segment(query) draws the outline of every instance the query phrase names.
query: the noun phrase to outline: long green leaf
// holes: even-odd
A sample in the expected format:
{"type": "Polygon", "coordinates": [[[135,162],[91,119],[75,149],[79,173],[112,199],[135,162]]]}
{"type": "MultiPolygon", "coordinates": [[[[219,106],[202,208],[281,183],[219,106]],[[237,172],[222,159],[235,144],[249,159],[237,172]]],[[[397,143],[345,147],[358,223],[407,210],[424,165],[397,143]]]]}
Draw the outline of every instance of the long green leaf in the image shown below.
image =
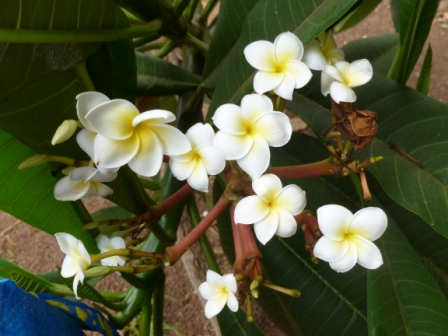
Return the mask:
{"type": "Polygon", "coordinates": [[[371,0],[369,1],[362,1],[358,8],[351,13],[349,15],[336,25],[335,30],[336,33],[339,33],[356,25],[363,20],[380,4],[382,0],[371,0]]]}
{"type": "Polygon", "coordinates": [[[218,323],[219,323],[221,332],[223,336],[232,336],[236,335],[247,336],[261,336],[265,335],[254,322],[247,322],[245,312],[240,308],[235,314],[226,307],[217,315],[218,323]]]}
{"type": "Polygon", "coordinates": [[[416,90],[422,93],[427,95],[429,91],[430,81],[431,77],[432,63],[432,49],[430,45],[429,45],[422,65],[419,78],[417,83],[416,90]]]}

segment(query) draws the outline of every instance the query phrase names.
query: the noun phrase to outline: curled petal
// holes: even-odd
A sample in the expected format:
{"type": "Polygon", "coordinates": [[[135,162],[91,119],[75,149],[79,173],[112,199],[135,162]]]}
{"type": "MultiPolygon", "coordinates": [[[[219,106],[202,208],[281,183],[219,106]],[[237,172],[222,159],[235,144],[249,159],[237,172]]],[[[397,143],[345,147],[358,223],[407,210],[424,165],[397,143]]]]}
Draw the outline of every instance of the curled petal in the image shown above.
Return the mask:
{"type": "MultiPolygon", "coordinates": [[[[81,274],[77,273],[74,278],[73,281],[73,291],[75,295],[76,299],[80,300],[80,297],[78,297],[77,290],[80,280],[80,275],[81,274]]],[[[82,284],[82,281],[81,282],[82,284]]]]}
{"type": "Polygon", "coordinates": [[[254,230],[258,240],[264,245],[272,238],[277,231],[279,224],[279,217],[277,211],[270,211],[267,216],[260,221],[254,224],[254,230]]]}
{"type": "Polygon", "coordinates": [[[284,32],[277,36],[276,40],[274,42],[274,57],[277,65],[282,65],[286,64],[289,60],[301,60],[303,55],[303,44],[297,36],[290,32],[284,32]]]}
{"type": "Polygon", "coordinates": [[[230,310],[234,312],[238,311],[239,305],[238,301],[236,297],[233,293],[228,293],[227,300],[227,305],[230,310]]]}
{"type": "Polygon", "coordinates": [[[224,170],[226,162],[225,153],[220,149],[216,147],[210,146],[205,146],[207,147],[202,147],[197,150],[197,153],[201,158],[202,163],[204,167],[209,175],[216,175],[220,173],[224,170]]]}
{"type": "Polygon", "coordinates": [[[276,209],[279,219],[279,223],[276,231],[275,234],[281,237],[290,237],[296,233],[297,229],[297,224],[292,214],[289,212],[285,210],[281,209],[276,209]]]}
{"type": "Polygon", "coordinates": [[[64,259],[63,262],[61,269],[61,276],[65,278],[68,278],[74,276],[78,271],[78,260],[67,255],[64,259]]]}
{"type": "Polygon", "coordinates": [[[149,177],[156,175],[160,169],[163,161],[163,157],[162,146],[159,141],[159,138],[149,131],[142,134],[144,132],[139,132],[140,138],[140,145],[138,151],[134,157],[130,160],[128,164],[131,169],[138,174],[149,177]]]}
{"type": "Polygon", "coordinates": [[[85,181],[89,179],[97,170],[93,167],[85,166],[87,167],[80,167],[76,168],[70,172],[69,177],[70,181],[81,181],[79,180],[85,181]]]}
{"type": "Polygon", "coordinates": [[[267,71],[271,72],[276,70],[276,66],[274,58],[274,44],[268,41],[261,40],[250,43],[244,50],[244,54],[249,64],[253,67],[258,70],[267,71]]]}
{"type": "Polygon", "coordinates": [[[97,182],[91,182],[91,184],[94,188],[94,192],[93,192],[92,196],[95,195],[95,196],[104,197],[113,194],[113,189],[101,183],[97,182]]]}
{"type": "Polygon", "coordinates": [[[347,231],[349,233],[360,236],[371,241],[373,241],[377,239],[383,234],[387,227],[387,217],[385,213],[382,209],[374,207],[369,207],[360,210],[355,213],[348,226],[347,231]]]}
{"type": "Polygon", "coordinates": [[[98,133],[94,132],[93,132],[86,128],[84,128],[77,134],[76,139],[78,144],[83,151],[87,153],[90,158],[94,158],[94,141],[98,133]]]}
{"type": "Polygon", "coordinates": [[[90,184],[83,181],[74,181],[76,182],[71,181],[68,175],[57,182],[54,189],[54,196],[57,200],[66,201],[73,201],[78,200],[85,196],[89,190],[90,184]]]}
{"type": "Polygon", "coordinates": [[[236,160],[246,156],[251,149],[253,145],[254,141],[253,137],[245,135],[240,136],[228,134],[222,131],[220,131],[216,134],[213,145],[221,149],[225,154],[227,160],[236,160]]]}
{"type": "Polygon", "coordinates": [[[355,102],[356,100],[356,95],[354,91],[351,88],[344,84],[336,81],[331,84],[330,89],[330,93],[331,97],[335,102],[339,104],[341,102],[355,102]]]}
{"type": "Polygon", "coordinates": [[[338,272],[346,272],[353,268],[357,261],[358,255],[356,245],[352,242],[348,242],[349,247],[346,253],[341,259],[334,261],[330,261],[330,267],[334,270],[338,272]]]}
{"type": "Polygon", "coordinates": [[[224,104],[219,107],[216,111],[212,119],[216,127],[222,131],[229,134],[234,135],[245,135],[247,127],[245,123],[243,118],[241,109],[239,106],[232,104],[224,104]]]}
{"type": "Polygon", "coordinates": [[[72,235],[67,233],[61,232],[54,235],[57,240],[58,244],[60,248],[63,253],[74,258],[78,255],[77,246],[78,239],[76,238],[72,235]]]}
{"type": "Polygon", "coordinates": [[[331,84],[336,80],[325,72],[323,70],[321,73],[321,91],[324,96],[327,96],[330,92],[330,88],[331,84]]]}
{"type": "Polygon", "coordinates": [[[290,140],[292,133],[292,127],[289,118],[284,114],[280,112],[268,112],[256,119],[253,125],[253,132],[262,136],[267,142],[269,146],[276,147],[280,147],[286,144],[290,140]]]}
{"type": "Polygon", "coordinates": [[[110,249],[110,239],[106,236],[102,234],[99,234],[96,238],[97,245],[100,251],[102,252],[109,251],[110,249]]]}
{"type": "MultiPolygon", "coordinates": [[[[341,74],[341,73],[337,67],[332,65],[324,65],[322,71],[329,76],[334,80],[341,82],[345,81],[344,80],[341,74]]],[[[348,64],[347,62],[338,62],[337,65],[345,64],[349,65],[348,64]]]]}
{"type": "Polygon", "coordinates": [[[185,135],[189,139],[192,149],[196,149],[205,146],[212,146],[215,135],[213,129],[210,124],[198,123],[189,128],[189,129],[185,135]]]}
{"type": "Polygon", "coordinates": [[[383,261],[382,256],[380,251],[376,245],[370,241],[359,236],[352,236],[349,240],[356,245],[357,249],[358,257],[357,262],[362,266],[368,269],[375,269],[382,265],[383,261]]]}
{"type": "Polygon", "coordinates": [[[349,243],[347,240],[337,241],[330,239],[323,235],[317,242],[314,248],[313,252],[316,257],[322,260],[329,262],[340,260],[347,252],[349,247],[349,243]]]}
{"type": "Polygon", "coordinates": [[[206,302],[205,307],[205,313],[206,317],[210,319],[211,318],[218,314],[223,309],[227,302],[227,296],[225,295],[221,295],[220,297],[214,300],[210,300],[206,302]]]}
{"type": "Polygon", "coordinates": [[[133,119],[139,115],[139,112],[135,106],[128,101],[121,99],[117,99],[102,104],[94,108],[87,114],[86,118],[97,132],[103,136],[115,140],[122,140],[127,139],[132,136],[134,129],[132,123],[133,119]]]}
{"type": "Polygon", "coordinates": [[[286,71],[293,75],[295,82],[295,86],[293,86],[297,89],[304,87],[310,80],[312,76],[312,73],[305,63],[298,61],[292,60],[294,61],[289,61],[286,65],[284,69],[284,71],[286,71]]]}
{"type": "Polygon", "coordinates": [[[238,202],[235,209],[234,218],[235,222],[241,224],[252,224],[258,222],[268,215],[270,210],[266,203],[258,196],[254,195],[243,198],[238,202]]]}
{"type": "Polygon", "coordinates": [[[94,169],[94,170],[89,176],[86,181],[105,182],[110,182],[114,180],[117,176],[117,170],[113,169],[105,169],[102,171],[98,169],[94,169]]]}
{"type": "Polygon", "coordinates": [[[273,106],[272,102],[268,97],[264,95],[254,94],[250,94],[244,96],[241,102],[241,114],[247,125],[251,125],[257,118],[263,115],[267,112],[273,111],[273,106]]]}
{"type": "Polygon", "coordinates": [[[243,157],[237,160],[238,165],[253,179],[258,179],[269,166],[270,156],[269,146],[264,138],[256,134],[252,137],[254,142],[249,152],[243,157]]]}
{"type": "Polygon", "coordinates": [[[115,168],[120,167],[126,164],[135,156],[139,149],[140,143],[139,137],[136,134],[128,139],[124,140],[112,140],[102,136],[98,134],[95,139],[94,148],[94,160],[97,166],[101,166],[105,168],[115,168]]]}
{"type": "Polygon", "coordinates": [[[82,241],[78,240],[77,245],[78,250],[80,258],[79,259],[80,265],[82,265],[82,269],[87,269],[91,262],[90,256],[87,251],[82,241]]]}
{"type": "Polygon", "coordinates": [[[194,189],[203,192],[208,192],[208,176],[203,164],[200,160],[196,160],[196,165],[191,174],[187,179],[188,184],[194,189]]]}
{"type": "Polygon", "coordinates": [[[179,181],[183,181],[187,179],[192,173],[196,165],[196,161],[197,160],[193,159],[187,162],[181,162],[177,161],[172,158],[171,158],[169,162],[169,165],[171,170],[173,174],[179,181]]]}
{"type": "Polygon", "coordinates": [[[266,202],[270,203],[274,201],[279,193],[281,192],[282,188],[282,183],[279,177],[273,174],[266,174],[252,182],[252,187],[255,193],[262,199],[266,202]]]}
{"type": "Polygon", "coordinates": [[[284,77],[281,83],[276,87],[273,90],[277,95],[287,100],[292,100],[292,97],[295,86],[295,79],[293,75],[289,72],[284,72],[284,77]]]}
{"type": "Polygon", "coordinates": [[[85,118],[89,111],[101,104],[102,104],[111,100],[105,95],[99,92],[84,92],[76,96],[77,103],[76,106],[78,118],[82,125],[90,131],[96,133],[96,131],[85,118]]]}
{"type": "Polygon", "coordinates": [[[320,229],[324,236],[330,239],[337,241],[343,240],[349,223],[353,215],[349,210],[342,206],[333,204],[329,204],[321,207],[317,209],[317,218],[320,229]]]}
{"type": "Polygon", "coordinates": [[[370,62],[366,59],[361,59],[363,60],[358,60],[351,63],[348,72],[349,83],[346,83],[352,87],[356,87],[365,84],[370,81],[373,75],[373,70],[370,62]]]}
{"type": "MultiPolygon", "coordinates": [[[[335,69],[331,69],[331,71],[338,71],[342,79],[334,78],[341,82],[345,82],[346,78],[348,78],[350,67],[350,63],[349,63],[345,61],[340,61],[342,62],[337,62],[334,66],[335,69]]],[[[326,72],[328,72],[327,69],[329,66],[325,66],[324,68],[326,72]]]]}
{"type": "Polygon", "coordinates": [[[115,249],[122,249],[126,248],[126,246],[125,242],[122,237],[117,236],[112,238],[111,237],[110,242],[111,246],[115,249]]]}
{"type": "Polygon", "coordinates": [[[275,205],[279,208],[283,209],[295,216],[301,213],[304,209],[306,205],[306,192],[296,185],[288,185],[279,192],[275,200],[275,205]]]}
{"type": "Polygon", "coordinates": [[[146,121],[148,124],[152,124],[169,123],[175,120],[176,119],[175,115],[171,112],[169,111],[156,109],[156,110],[147,111],[140,114],[135,117],[132,122],[132,126],[134,127],[141,123],[142,122],[146,121]]]}
{"type": "Polygon", "coordinates": [[[192,149],[190,143],[185,135],[180,131],[176,128],[172,126],[163,124],[152,125],[154,126],[150,129],[157,135],[158,140],[159,140],[163,150],[163,153],[167,155],[178,155],[185,154],[192,149]]]}
{"type": "Polygon", "coordinates": [[[236,293],[237,289],[237,284],[235,278],[233,274],[227,274],[221,277],[221,283],[227,288],[230,293],[236,293]]]}
{"type": "Polygon", "coordinates": [[[280,85],[284,79],[284,74],[277,72],[272,72],[258,71],[255,76],[253,81],[254,91],[260,94],[271,91],[272,90],[280,85]]]}
{"type": "Polygon", "coordinates": [[[302,61],[303,62],[311,69],[315,70],[319,70],[319,71],[323,69],[323,66],[329,63],[322,51],[321,45],[319,41],[315,40],[309,44],[305,47],[303,56],[302,61]]]}

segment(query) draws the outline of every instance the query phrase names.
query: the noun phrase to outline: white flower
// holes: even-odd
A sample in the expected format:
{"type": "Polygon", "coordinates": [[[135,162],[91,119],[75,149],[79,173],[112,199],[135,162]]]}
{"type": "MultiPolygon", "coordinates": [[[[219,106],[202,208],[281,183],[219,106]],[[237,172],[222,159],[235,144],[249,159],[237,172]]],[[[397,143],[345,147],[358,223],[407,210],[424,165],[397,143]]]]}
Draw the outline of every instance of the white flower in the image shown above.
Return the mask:
{"type": "Polygon", "coordinates": [[[174,114],[164,110],[152,110],[140,114],[136,107],[126,100],[117,99],[104,102],[90,109],[85,118],[98,133],[94,141],[94,163],[104,168],[116,168],[128,164],[131,169],[138,174],[146,176],[154,176],[160,169],[164,155],[180,155],[192,150],[188,140],[177,128],[166,124],[175,120],[174,114]]]}
{"type": "Polygon", "coordinates": [[[283,188],[281,181],[276,175],[271,174],[267,174],[252,182],[252,187],[256,195],[245,197],[236,205],[234,217],[237,224],[250,224],[254,223],[254,230],[258,239],[262,244],[266,244],[275,234],[281,237],[290,237],[297,231],[297,224],[293,216],[300,214],[305,207],[306,203],[305,191],[296,185],[289,185],[283,188]]]}
{"type": "Polygon", "coordinates": [[[66,201],[74,201],[82,198],[86,198],[92,196],[106,196],[112,194],[113,190],[100,182],[109,182],[115,179],[117,175],[117,172],[112,172],[106,175],[94,168],[86,166],[88,167],[81,167],[73,169],[70,174],[57,182],[54,189],[54,195],[57,200],[66,201]]]}
{"type": "Polygon", "coordinates": [[[323,32],[319,35],[317,39],[313,41],[305,47],[303,61],[310,69],[317,70],[322,70],[323,66],[327,64],[335,64],[336,62],[343,61],[345,56],[343,51],[340,49],[338,49],[333,36],[333,32],[330,30],[327,32],[323,32]]]}
{"type": "Polygon", "coordinates": [[[321,90],[324,97],[330,93],[331,98],[337,103],[344,102],[356,102],[356,95],[352,88],[354,88],[369,82],[373,75],[373,70],[370,63],[366,58],[349,63],[345,61],[338,62],[334,65],[324,65],[321,80],[321,90]]]}
{"type": "Polygon", "coordinates": [[[269,146],[278,147],[285,145],[290,139],[292,134],[292,128],[288,117],[281,112],[273,111],[273,104],[267,96],[254,94],[244,96],[241,102],[241,107],[233,104],[226,104],[219,107],[212,118],[215,125],[221,130],[216,134],[214,145],[220,148],[225,152],[227,160],[236,160],[240,167],[254,179],[259,178],[264,171],[268,168],[270,160],[270,155],[269,146]]]}
{"type": "Polygon", "coordinates": [[[191,144],[192,150],[185,154],[178,156],[171,156],[169,164],[173,174],[179,181],[186,180],[191,187],[199,191],[208,192],[208,175],[215,175],[220,173],[225,167],[225,153],[220,149],[213,146],[213,142],[215,134],[210,124],[197,123],[187,131],[186,136],[191,144]]]}
{"type": "Polygon", "coordinates": [[[69,278],[75,275],[73,282],[73,291],[77,299],[80,299],[77,294],[77,289],[79,282],[83,283],[84,279],[84,273],[88,268],[91,262],[90,257],[85,247],[81,241],[77,239],[73,236],[67,233],[56,233],[55,236],[62,252],[66,254],[65,258],[64,258],[61,270],[61,276],[65,278],[69,278]]]}
{"type": "MultiPolygon", "coordinates": [[[[102,253],[111,251],[119,249],[125,249],[126,245],[122,237],[117,236],[110,239],[106,235],[99,234],[96,238],[97,244],[99,249],[102,253]]],[[[102,259],[101,260],[101,264],[105,266],[124,266],[126,262],[122,257],[118,256],[114,256],[102,259]]]]}
{"type": "Polygon", "coordinates": [[[357,263],[366,268],[371,269],[375,269],[383,264],[381,253],[377,247],[372,242],[380,237],[386,229],[387,225],[387,217],[382,209],[374,207],[365,208],[360,210],[353,215],[348,209],[339,205],[330,204],[319,208],[317,211],[317,218],[320,229],[324,236],[319,239],[314,248],[314,255],[318,258],[329,262],[331,268],[338,272],[345,272],[351,269],[357,263]]]}
{"type": "Polygon", "coordinates": [[[304,52],[303,45],[299,38],[290,32],[286,32],[279,35],[273,43],[263,40],[254,42],[248,45],[244,50],[244,54],[249,64],[258,70],[254,78],[254,90],[260,94],[273,90],[278,96],[291,101],[294,89],[300,88],[306,85],[312,77],[312,73],[309,69],[301,60],[304,52]]]}
{"type": "Polygon", "coordinates": [[[234,312],[238,310],[239,305],[235,295],[237,288],[237,284],[233,274],[229,274],[222,276],[215,272],[208,269],[206,277],[206,281],[199,286],[198,290],[201,296],[207,301],[205,307],[205,315],[209,319],[218,314],[224,307],[227,303],[228,308],[234,312]]]}

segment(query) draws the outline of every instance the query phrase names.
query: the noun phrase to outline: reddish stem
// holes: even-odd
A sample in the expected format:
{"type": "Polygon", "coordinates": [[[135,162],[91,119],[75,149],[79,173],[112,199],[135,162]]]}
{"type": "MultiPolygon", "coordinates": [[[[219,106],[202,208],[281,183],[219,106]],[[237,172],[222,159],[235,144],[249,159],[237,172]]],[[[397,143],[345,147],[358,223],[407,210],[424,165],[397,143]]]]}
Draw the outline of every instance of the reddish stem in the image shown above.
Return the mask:
{"type": "Polygon", "coordinates": [[[242,224],[238,224],[238,228],[240,235],[242,241],[244,245],[245,255],[245,259],[248,260],[254,258],[262,258],[262,255],[257,246],[250,226],[248,225],[242,224]]]}
{"type": "Polygon", "coordinates": [[[245,262],[245,253],[244,244],[241,238],[239,227],[241,225],[237,225],[234,220],[234,215],[235,205],[236,204],[232,203],[229,208],[230,212],[231,221],[233,237],[234,242],[235,254],[235,261],[233,266],[237,274],[244,272],[245,262]]]}
{"type": "Polygon", "coordinates": [[[221,196],[221,197],[207,215],[207,216],[200,221],[197,226],[180,241],[173,246],[165,250],[165,253],[168,258],[168,262],[173,265],[199,238],[213,223],[224,210],[229,206],[230,202],[227,198],[221,196]]]}
{"type": "Polygon", "coordinates": [[[170,209],[181,201],[189,195],[193,190],[189,184],[185,184],[185,185],[161,203],[153,208],[152,212],[152,216],[156,218],[160,218],[161,217],[170,210],[170,209]]]}
{"type": "Polygon", "coordinates": [[[320,176],[333,175],[337,172],[337,168],[331,163],[330,158],[314,163],[294,166],[278,167],[272,167],[268,169],[269,173],[275,174],[280,178],[298,178],[315,177],[320,176]]]}

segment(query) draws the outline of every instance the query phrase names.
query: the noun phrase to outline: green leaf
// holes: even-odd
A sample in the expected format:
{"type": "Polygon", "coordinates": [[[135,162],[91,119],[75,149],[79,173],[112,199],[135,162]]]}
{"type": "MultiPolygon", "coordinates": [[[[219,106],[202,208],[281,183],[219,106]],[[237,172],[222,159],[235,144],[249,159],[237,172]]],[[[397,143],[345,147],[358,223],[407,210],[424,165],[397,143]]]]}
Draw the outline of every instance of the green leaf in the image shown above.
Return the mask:
{"type": "MultiPolygon", "coordinates": [[[[376,177],[389,196],[402,206],[421,217],[435,230],[448,238],[448,188],[448,171],[445,166],[448,161],[448,135],[444,126],[448,121],[448,106],[382,76],[374,75],[373,79],[367,84],[356,89],[358,97],[357,102],[358,108],[371,110],[377,113],[379,126],[376,138],[370,146],[357,152],[357,157],[383,156],[383,161],[368,168],[376,177]],[[422,163],[424,168],[420,168],[399,152],[390,148],[388,143],[395,143],[407,153],[422,163]]],[[[303,97],[295,96],[295,103],[287,104],[292,112],[301,117],[319,134],[332,123],[329,110],[303,97]]],[[[322,101],[319,83],[313,83],[308,89],[300,91],[314,100],[322,101]]]]}
{"type": "Polygon", "coordinates": [[[134,48],[132,40],[120,40],[118,41],[108,42],[104,44],[91,56],[86,61],[86,65],[96,90],[103,93],[111,99],[125,99],[133,103],[135,102],[137,85],[136,80],[137,73],[135,56],[134,55],[134,48]]]}
{"type": "Polygon", "coordinates": [[[188,91],[195,90],[201,81],[200,77],[190,72],[185,70],[159,58],[142,53],[136,52],[135,54],[137,65],[137,94],[140,96],[165,96],[184,93],[188,91]]]}
{"type": "Polygon", "coordinates": [[[370,37],[353,41],[344,46],[343,49],[346,54],[346,60],[349,62],[365,58],[371,62],[374,72],[383,75],[387,75],[397,49],[397,46],[399,38],[399,34],[386,34],[384,35],[370,37]]]}
{"type": "Polygon", "coordinates": [[[432,49],[430,45],[429,45],[423,62],[416,88],[416,90],[422,93],[427,95],[429,91],[430,81],[431,77],[432,63],[432,49]]]}
{"type": "Polygon", "coordinates": [[[400,0],[391,0],[390,2],[390,6],[393,24],[396,32],[398,33],[400,30],[400,13],[399,4],[400,0]]]}
{"type": "Polygon", "coordinates": [[[420,334],[443,335],[448,328],[448,302],[446,297],[420,261],[410,245],[393,222],[389,221],[388,227],[380,242],[380,248],[383,254],[384,266],[375,272],[369,271],[368,280],[368,304],[369,334],[374,335],[382,332],[388,335],[399,335],[420,334]]]}
{"type": "Polygon", "coordinates": [[[368,1],[362,1],[358,8],[351,13],[345,18],[335,26],[335,33],[339,33],[356,25],[367,17],[379,4],[383,0],[372,0],[368,1]]]}
{"type": "Polygon", "coordinates": [[[397,81],[402,84],[406,83],[419,57],[429,33],[434,18],[437,11],[439,1],[429,0],[403,0],[399,2],[400,18],[400,45],[397,51],[392,68],[390,70],[388,77],[397,81]]]}
{"type": "Polygon", "coordinates": [[[265,335],[254,322],[247,322],[246,317],[246,313],[241,309],[234,313],[226,306],[225,306],[223,310],[217,315],[217,317],[221,332],[223,336],[232,336],[236,335],[247,336],[261,336],[265,335]]]}
{"type": "Polygon", "coordinates": [[[240,36],[230,55],[226,57],[225,63],[213,96],[210,107],[210,112],[214,112],[219,105],[226,103],[239,103],[243,95],[252,91],[252,82],[255,71],[247,62],[242,50],[250,43],[257,40],[266,40],[273,41],[281,32],[292,31],[300,38],[304,45],[308,43],[341,17],[357,0],[342,1],[333,0],[303,1],[299,7],[290,1],[278,0],[260,0],[247,16],[240,36]]]}
{"type": "Polygon", "coordinates": [[[18,165],[25,159],[35,154],[34,152],[6,132],[0,130],[0,153],[2,160],[0,167],[0,191],[0,209],[33,226],[52,235],[58,232],[66,232],[75,236],[83,241],[87,249],[93,252],[97,251],[96,243],[88,232],[79,228],[91,219],[81,202],[65,202],[59,201],[54,198],[53,190],[57,180],[53,175],[47,164],[24,170],[17,170],[18,165]]]}

